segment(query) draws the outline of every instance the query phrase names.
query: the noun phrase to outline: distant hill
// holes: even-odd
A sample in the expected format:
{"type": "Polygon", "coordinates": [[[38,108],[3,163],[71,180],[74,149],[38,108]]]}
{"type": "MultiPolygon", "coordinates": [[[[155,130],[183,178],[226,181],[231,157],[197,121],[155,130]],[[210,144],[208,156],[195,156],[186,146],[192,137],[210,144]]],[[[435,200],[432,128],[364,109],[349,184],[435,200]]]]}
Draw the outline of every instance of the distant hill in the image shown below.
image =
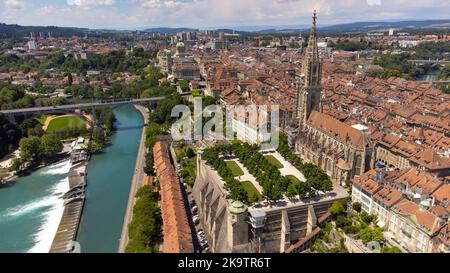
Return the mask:
{"type": "Polygon", "coordinates": [[[67,36],[71,36],[75,35],[80,36],[84,34],[89,29],[75,28],[62,27],[50,26],[28,26],[12,25],[8,24],[0,23],[0,38],[23,37],[29,36],[30,31],[31,32],[37,33],[41,32],[46,34],[51,31],[53,37],[67,36]]]}
{"type": "Polygon", "coordinates": [[[179,32],[196,31],[196,29],[188,28],[179,27],[181,28],[160,27],[156,27],[154,28],[148,28],[143,30],[144,32],[155,33],[164,33],[170,35],[171,35],[175,34],[179,32]]]}
{"type": "Polygon", "coordinates": [[[450,29],[450,19],[443,20],[434,20],[414,21],[412,20],[408,21],[386,22],[357,22],[353,23],[328,26],[321,28],[321,30],[332,31],[361,32],[370,31],[385,30],[391,28],[406,30],[407,29],[450,29]]]}
{"type": "MultiPolygon", "coordinates": [[[[318,28],[322,35],[333,34],[358,33],[382,31],[386,31],[391,28],[404,31],[417,30],[423,30],[425,29],[430,30],[434,29],[439,30],[450,30],[450,19],[444,19],[442,20],[429,20],[417,21],[413,20],[405,21],[379,22],[357,22],[345,24],[341,24],[325,26],[319,26],[318,28]]],[[[298,28],[288,28],[284,29],[276,28],[262,30],[256,31],[261,34],[274,33],[290,33],[309,32],[310,26],[305,27],[301,26],[298,28]]]]}
{"type": "MultiPolygon", "coordinates": [[[[392,28],[405,31],[429,29],[450,30],[450,19],[445,19],[441,20],[411,20],[403,21],[381,22],[358,22],[343,24],[320,26],[318,27],[322,35],[353,33],[362,33],[372,31],[385,31],[392,28]]],[[[209,30],[230,32],[235,31],[236,33],[247,34],[283,34],[292,33],[290,34],[307,33],[310,31],[310,25],[301,24],[299,25],[265,26],[240,26],[216,28],[217,29],[209,28],[209,30]]],[[[145,29],[146,32],[154,32],[165,33],[172,35],[184,31],[195,31],[195,29],[187,28],[176,28],[161,27],[157,28],[153,28],[145,29]]]]}
{"type": "MultiPolygon", "coordinates": [[[[359,22],[343,24],[320,26],[319,24],[320,35],[327,35],[353,33],[362,33],[372,31],[386,31],[391,28],[401,31],[413,32],[417,31],[428,30],[450,31],[450,19],[444,19],[440,20],[412,20],[385,22],[359,22]]],[[[27,26],[13,25],[0,23],[0,38],[9,37],[26,37],[31,32],[37,33],[41,32],[46,33],[51,32],[54,37],[63,36],[80,36],[87,32],[90,34],[100,34],[104,35],[121,33],[129,31],[109,30],[99,30],[83,28],[48,26],[27,26]]],[[[247,26],[225,27],[213,29],[209,28],[209,30],[231,32],[235,31],[236,33],[253,35],[264,34],[289,34],[308,33],[310,30],[310,25],[300,25],[268,26],[247,26]]],[[[140,31],[151,33],[165,33],[169,35],[173,35],[179,32],[190,31],[197,31],[198,29],[183,27],[176,28],[166,27],[155,27],[145,29],[140,31]]]]}

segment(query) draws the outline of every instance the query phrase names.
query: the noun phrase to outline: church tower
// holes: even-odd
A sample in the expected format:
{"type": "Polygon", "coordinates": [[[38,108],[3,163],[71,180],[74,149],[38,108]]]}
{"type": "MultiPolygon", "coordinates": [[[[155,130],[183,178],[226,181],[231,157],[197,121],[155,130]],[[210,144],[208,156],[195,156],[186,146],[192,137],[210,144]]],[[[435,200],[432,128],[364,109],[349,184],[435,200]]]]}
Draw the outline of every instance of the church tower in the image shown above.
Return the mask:
{"type": "Polygon", "coordinates": [[[322,90],[321,82],[322,66],[322,61],[320,58],[317,43],[316,18],[316,11],[314,11],[312,26],[312,28],[302,66],[303,83],[300,86],[298,93],[297,110],[298,110],[297,117],[300,128],[304,124],[305,124],[311,113],[314,110],[321,112],[322,110],[321,102],[322,90]]]}

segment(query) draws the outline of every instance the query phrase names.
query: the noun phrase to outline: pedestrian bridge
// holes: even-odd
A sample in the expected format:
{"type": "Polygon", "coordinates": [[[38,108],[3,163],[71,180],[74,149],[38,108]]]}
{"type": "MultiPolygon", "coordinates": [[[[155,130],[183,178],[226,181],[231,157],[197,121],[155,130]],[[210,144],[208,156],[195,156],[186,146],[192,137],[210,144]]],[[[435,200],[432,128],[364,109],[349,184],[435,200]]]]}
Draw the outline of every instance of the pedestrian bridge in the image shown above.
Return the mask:
{"type": "Polygon", "coordinates": [[[38,107],[17,109],[1,110],[0,112],[8,116],[23,116],[34,115],[39,114],[39,115],[52,113],[65,112],[72,112],[78,109],[90,109],[98,107],[107,106],[117,106],[129,104],[146,104],[152,102],[157,102],[165,99],[165,96],[156,97],[139,99],[134,99],[100,100],[96,102],[90,103],[85,103],[65,105],[45,107],[38,107]]]}

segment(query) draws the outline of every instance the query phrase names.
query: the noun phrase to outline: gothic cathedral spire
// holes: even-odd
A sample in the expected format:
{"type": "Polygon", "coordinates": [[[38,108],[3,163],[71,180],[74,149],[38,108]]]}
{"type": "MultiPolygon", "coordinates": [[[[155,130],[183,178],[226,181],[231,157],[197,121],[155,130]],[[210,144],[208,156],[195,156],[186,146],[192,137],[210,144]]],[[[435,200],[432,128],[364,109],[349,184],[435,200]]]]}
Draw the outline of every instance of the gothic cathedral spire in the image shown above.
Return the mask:
{"type": "Polygon", "coordinates": [[[316,22],[317,18],[315,10],[312,23],[312,27],[302,65],[302,69],[303,81],[299,89],[297,107],[298,111],[297,116],[300,128],[304,124],[305,124],[312,111],[322,111],[321,101],[322,93],[321,79],[322,69],[322,61],[320,58],[317,43],[317,37],[316,22]]]}

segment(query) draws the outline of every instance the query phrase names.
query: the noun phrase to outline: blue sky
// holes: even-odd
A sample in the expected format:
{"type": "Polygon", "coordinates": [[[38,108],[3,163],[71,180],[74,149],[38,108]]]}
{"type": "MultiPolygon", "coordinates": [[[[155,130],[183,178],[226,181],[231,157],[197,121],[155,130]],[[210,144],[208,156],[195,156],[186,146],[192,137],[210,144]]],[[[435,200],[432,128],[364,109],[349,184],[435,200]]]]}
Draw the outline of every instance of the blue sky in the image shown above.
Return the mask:
{"type": "Polygon", "coordinates": [[[450,19],[450,0],[300,0],[0,0],[0,22],[27,25],[50,25],[101,28],[132,29],[163,26],[174,27],[191,27],[202,28],[232,26],[279,25],[300,25],[309,24],[312,11],[317,8],[319,15],[319,24],[333,24],[360,21],[418,19],[450,19]]]}

